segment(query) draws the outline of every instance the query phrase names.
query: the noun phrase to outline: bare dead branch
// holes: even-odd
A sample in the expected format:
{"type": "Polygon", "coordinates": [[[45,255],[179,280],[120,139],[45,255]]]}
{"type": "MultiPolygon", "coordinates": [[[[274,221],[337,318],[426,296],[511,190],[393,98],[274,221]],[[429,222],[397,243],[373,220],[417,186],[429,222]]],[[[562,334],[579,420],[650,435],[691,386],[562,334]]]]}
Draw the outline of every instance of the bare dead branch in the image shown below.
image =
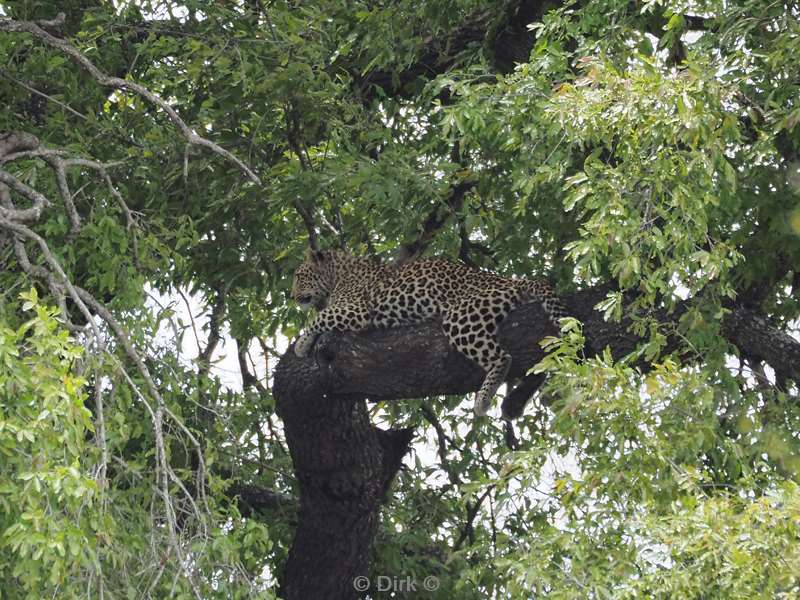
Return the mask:
{"type": "MultiPolygon", "coordinates": [[[[103,348],[103,341],[98,327],[82,298],[78,289],[71,282],[43,238],[22,224],[8,220],[0,215],[0,226],[15,232],[33,241],[39,246],[40,250],[46,261],[58,276],[60,280],[59,284],[64,286],[68,291],[72,299],[76,304],[93,331],[95,339],[100,347],[103,348]]],[[[31,269],[32,273],[41,272],[31,269]]]]}
{"type": "MultiPolygon", "coordinates": [[[[49,200],[43,195],[28,186],[9,173],[0,169],[0,187],[4,190],[3,201],[0,207],[0,216],[18,222],[34,221],[39,219],[43,208],[50,206],[49,200]],[[8,186],[33,202],[33,206],[27,209],[18,209],[14,207],[7,192],[8,186]]],[[[34,151],[39,147],[39,140],[33,135],[23,132],[10,132],[0,135],[0,165],[18,154],[34,151]]]]}
{"type": "MultiPolygon", "coordinates": [[[[17,132],[16,136],[27,136],[27,142],[23,145],[16,145],[13,152],[4,155],[0,154],[0,164],[24,158],[42,158],[54,171],[59,192],[71,225],[71,233],[75,235],[81,226],[81,220],[73,200],[74,195],[70,192],[66,176],[66,168],[73,166],[83,167],[97,171],[106,184],[108,190],[124,214],[126,221],[126,229],[131,237],[133,252],[134,264],[139,265],[138,238],[136,231],[138,225],[134,215],[120,193],[116,188],[108,172],[109,168],[117,166],[123,162],[102,163],[88,159],[75,157],[71,158],[65,158],[66,152],[56,149],[49,149],[38,147],[38,140],[27,134],[17,132]],[[36,146],[30,140],[35,140],[36,146]]],[[[36,213],[35,209],[41,205],[41,201],[37,204],[35,197],[31,194],[26,194],[30,198],[34,197],[34,207],[25,211],[18,211],[6,214],[18,221],[37,220],[42,212],[36,213]]]]}
{"type": "Polygon", "coordinates": [[[335,225],[322,214],[320,214],[320,220],[323,225],[335,236],[340,237],[342,233],[341,229],[335,225]]]}
{"type": "Polygon", "coordinates": [[[11,209],[4,207],[0,207],[0,216],[18,222],[24,222],[35,221],[39,219],[44,208],[51,206],[50,201],[43,195],[36,190],[28,186],[9,173],[0,169],[0,182],[6,185],[31,200],[34,204],[30,208],[24,209],[11,209]]]}
{"type": "Polygon", "coordinates": [[[117,366],[120,373],[148,411],[152,420],[156,447],[156,479],[158,494],[162,498],[164,506],[164,514],[168,523],[167,531],[171,549],[175,552],[197,599],[202,600],[191,573],[184,560],[177,534],[177,521],[169,490],[170,473],[171,469],[166,454],[163,427],[164,405],[160,395],[156,389],[157,404],[155,408],[151,406],[144,395],[122,366],[117,366]]]}
{"type": "Polygon", "coordinates": [[[101,453],[100,464],[98,470],[97,479],[98,485],[102,491],[106,485],[107,468],[109,459],[109,455],[106,436],[106,427],[104,411],[104,405],[102,397],[102,392],[101,377],[95,375],[94,384],[95,417],[96,422],[95,433],[95,441],[101,453]]]}
{"type": "MultiPolygon", "coordinates": [[[[68,319],[68,312],[66,306],[64,289],[47,269],[31,263],[22,236],[11,233],[12,245],[15,254],[19,265],[25,273],[32,277],[38,278],[47,282],[48,286],[60,309],[65,318],[67,327],[72,331],[78,330],[68,319]]],[[[8,187],[0,183],[0,206],[13,211],[14,207],[8,187]]],[[[2,233],[10,233],[6,231],[2,233]]]]}

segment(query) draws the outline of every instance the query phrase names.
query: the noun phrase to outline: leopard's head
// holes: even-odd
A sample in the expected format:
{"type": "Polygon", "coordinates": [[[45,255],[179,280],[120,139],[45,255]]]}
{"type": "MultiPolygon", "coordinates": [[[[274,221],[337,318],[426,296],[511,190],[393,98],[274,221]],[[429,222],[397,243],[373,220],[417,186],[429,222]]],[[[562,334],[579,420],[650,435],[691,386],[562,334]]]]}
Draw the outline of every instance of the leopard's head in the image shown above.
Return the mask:
{"type": "Polygon", "coordinates": [[[299,265],[294,274],[293,284],[291,293],[294,300],[302,310],[306,311],[313,307],[319,310],[325,308],[332,289],[332,280],[331,257],[329,253],[316,250],[309,250],[303,263],[299,265]]]}

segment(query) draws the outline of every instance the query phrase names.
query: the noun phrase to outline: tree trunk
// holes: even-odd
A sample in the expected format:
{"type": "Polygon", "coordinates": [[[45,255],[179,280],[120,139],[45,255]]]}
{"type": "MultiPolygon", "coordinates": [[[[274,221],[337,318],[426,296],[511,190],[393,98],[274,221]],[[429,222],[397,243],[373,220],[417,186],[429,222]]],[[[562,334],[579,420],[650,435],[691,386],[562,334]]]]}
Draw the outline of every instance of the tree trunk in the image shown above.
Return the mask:
{"type": "Polygon", "coordinates": [[[300,504],[295,538],[281,580],[281,596],[286,600],[328,599],[333,600],[355,598],[357,593],[352,583],[357,575],[366,575],[371,544],[375,535],[381,503],[389,484],[399,467],[413,434],[410,430],[382,430],[370,424],[363,395],[332,393],[313,358],[302,360],[289,353],[281,361],[276,372],[274,393],[278,403],[278,414],[283,420],[299,486],[300,504]]]}

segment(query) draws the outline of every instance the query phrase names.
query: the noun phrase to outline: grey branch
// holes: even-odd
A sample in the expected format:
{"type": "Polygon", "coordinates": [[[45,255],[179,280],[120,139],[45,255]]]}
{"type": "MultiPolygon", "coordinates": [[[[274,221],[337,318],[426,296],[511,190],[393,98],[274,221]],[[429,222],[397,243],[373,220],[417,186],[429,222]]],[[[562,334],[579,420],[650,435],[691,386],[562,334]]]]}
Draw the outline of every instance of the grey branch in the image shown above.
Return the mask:
{"type": "MultiPolygon", "coordinates": [[[[73,285],[55,257],[50,250],[45,240],[30,229],[20,223],[10,221],[0,216],[0,226],[35,242],[39,247],[41,252],[51,269],[57,274],[59,279],[58,284],[65,287],[85,318],[92,328],[97,343],[102,347],[102,339],[98,327],[79,292],[80,290],[73,285]]],[[[33,275],[43,271],[35,270],[30,270],[33,275]]]]}
{"type": "Polygon", "coordinates": [[[39,219],[44,208],[51,205],[50,201],[43,195],[34,189],[25,184],[12,175],[0,169],[0,183],[4,184],[31,200],[34,206],[24,209],[0,207],[0,216],[19,222],[24,222],[35,221],[39,219]]]}
{"type": "Polygon", "coordinates": [[[39,142],[37,138],[30,134],[22,132],[7,132],[0,135],[0,159],[13,153],[26,151],[35,149],[39,146],[39,142]]]}

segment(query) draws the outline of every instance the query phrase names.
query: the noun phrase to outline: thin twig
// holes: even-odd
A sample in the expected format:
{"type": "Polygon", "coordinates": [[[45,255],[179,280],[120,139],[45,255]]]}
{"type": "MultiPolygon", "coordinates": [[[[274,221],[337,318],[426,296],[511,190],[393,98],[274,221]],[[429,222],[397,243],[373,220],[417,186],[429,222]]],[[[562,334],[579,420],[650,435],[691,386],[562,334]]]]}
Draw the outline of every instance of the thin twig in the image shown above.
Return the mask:
{"type": "Polygon", "coordinates": [[[493,484],[488,486],[481,496],[471,505],[468,504],[465,525],[460,534],[453,547],[453,553],[457,552],[461,547],[465,540],[474,536],[473,525],[474,520],[483,502],[489,495],[496,485],[493,484]]]}
{"type": "Polygon", "coordinates": [[[15,78],[0,68],[0,76],[1,76],[15,83],[21,87],[34,94],[44,98],[50,102],[54,103],[75,116],[83,120],[88,120],[87,116],[79,112],[70,106],[51,96],[15,78]]]}

